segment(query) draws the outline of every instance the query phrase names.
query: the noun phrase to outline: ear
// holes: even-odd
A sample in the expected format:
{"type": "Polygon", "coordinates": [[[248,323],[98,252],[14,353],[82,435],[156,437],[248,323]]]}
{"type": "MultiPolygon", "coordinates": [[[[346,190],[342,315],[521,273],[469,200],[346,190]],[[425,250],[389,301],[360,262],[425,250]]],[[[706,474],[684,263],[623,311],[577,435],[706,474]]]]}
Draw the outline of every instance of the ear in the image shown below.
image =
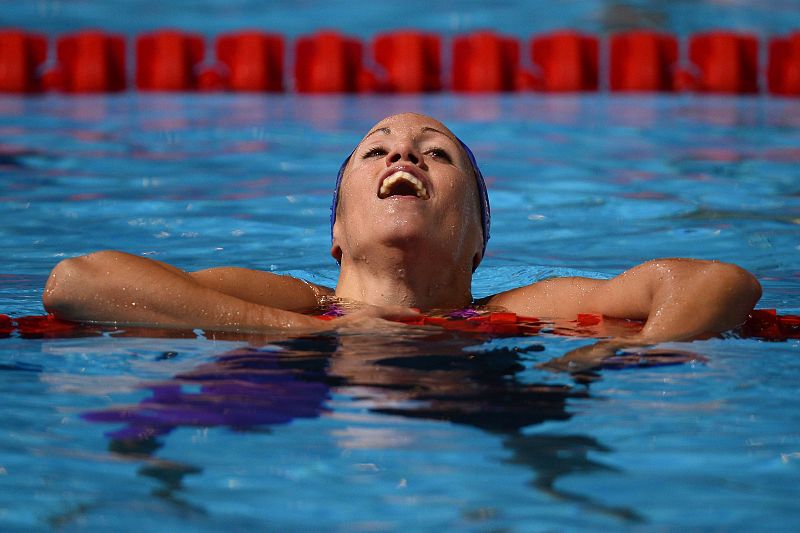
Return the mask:
{"type": "Polygon", "coordinates": [[[482,254],[479,250],[473,257],[473,260],[472,265],[473,263],[472,270],[473,272],[477,269],[482,259],[482,254]]]}
{"type": "Polygon", "coordinates": [[[330,255],[340,264],[342,259],[342,250],[339,242],[340,224],[338,220],[334,223],[333,230],[333,238],[331,247],[330,251],[330,255]]]}
{"type": "Polygon", "coordinates": [[[337,263],[341,264],[342,252],[340,247],[335,243],[331,246],[330,254],[337,262],[337,263]]]}

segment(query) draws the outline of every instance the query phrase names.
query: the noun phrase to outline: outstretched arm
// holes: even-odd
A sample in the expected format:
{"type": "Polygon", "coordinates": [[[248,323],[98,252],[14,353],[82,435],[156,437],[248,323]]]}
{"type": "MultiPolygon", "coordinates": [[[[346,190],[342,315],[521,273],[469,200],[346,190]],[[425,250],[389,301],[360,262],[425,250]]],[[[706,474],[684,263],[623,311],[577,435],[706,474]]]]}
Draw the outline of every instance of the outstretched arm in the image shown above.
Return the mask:
{"type": "Polygon", "coordinates": [[[106,323],[229,330],[259,330],[271,328],[318,328],[321,321],[292,311],[315,306],[322,289],[291,277],[243,269],[224,268],[188,273],[161,262],[121,252],[105,251],[62,261],[52,271],[45,287],[43,301],[46,310],[63,319],[106,323]]]}
{"type": "Polygon", "coordinates": [[[675,340],[688,340],[728,330],[743,323],[761,295],[761,286],[750,273],[734,265],[718,262],[684,259],[659,259],[642,264],[610,280],[599,280],[584,278],[560,278],[544,281],[497,295],[488,303],[502,306],[519,314],[558,318],[571,318],[580,313],[595,313],[613,317],[646,320],[643,330],[634,336],[609,340],[602,344],[610,354],[618,348],[675,340]]]}

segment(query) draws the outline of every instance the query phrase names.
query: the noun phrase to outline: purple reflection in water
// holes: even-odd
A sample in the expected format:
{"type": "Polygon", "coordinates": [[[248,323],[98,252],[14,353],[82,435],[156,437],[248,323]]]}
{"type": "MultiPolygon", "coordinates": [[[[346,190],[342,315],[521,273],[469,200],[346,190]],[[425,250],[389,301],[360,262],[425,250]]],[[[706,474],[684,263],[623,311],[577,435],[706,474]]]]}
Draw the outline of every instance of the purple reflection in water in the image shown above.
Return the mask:
{"type": "Polygon", "coordinates": [[[314,418],[325,410],[324,403],[328,397],[329,385],[325,377],[325,340],[316,346],[318,356],[293,355],[293,365],[289,366],[281,363],[282,351],[265,351],[252,348],[244,348],[229,352],[185,374],[181,374],[169,381],[144,385],[152,394],[138,403],[85,413],[83,417],[90,421],[126,424],[123,428],[107,433],[113,439],[142,440],[167,434],[179,426],[226,426],[236,429],[249,429],[265,425],[286,424],[297,418],[314,418]]]}

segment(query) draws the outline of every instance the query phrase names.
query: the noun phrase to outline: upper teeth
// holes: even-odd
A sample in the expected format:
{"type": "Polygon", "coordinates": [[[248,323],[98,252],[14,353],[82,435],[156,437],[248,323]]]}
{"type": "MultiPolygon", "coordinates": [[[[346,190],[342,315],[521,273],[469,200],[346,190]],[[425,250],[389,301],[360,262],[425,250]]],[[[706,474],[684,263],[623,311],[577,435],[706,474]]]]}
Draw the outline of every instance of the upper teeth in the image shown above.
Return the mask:
{"type": "Polygon", "coordinates": [[[414,186],[417,198],[426,199],[430,198],[428,192],[423,182],[410,173],[403,171],[397,171],[385,179],[382,183],[379,194],[380,198],[385,198],[390,195],[392,186],[399,181],[404,180],[408,182],[414,186]]]}

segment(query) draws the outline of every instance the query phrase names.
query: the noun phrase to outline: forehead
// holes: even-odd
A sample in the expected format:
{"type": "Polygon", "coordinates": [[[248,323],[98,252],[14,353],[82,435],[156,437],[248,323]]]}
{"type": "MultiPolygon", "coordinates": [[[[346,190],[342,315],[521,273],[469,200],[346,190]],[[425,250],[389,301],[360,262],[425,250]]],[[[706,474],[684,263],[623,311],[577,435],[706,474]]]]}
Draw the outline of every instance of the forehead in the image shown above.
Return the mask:
{"type": "Polygon", "coordinates": [[[386,118],[377,123],[362,140],[363,142],[373,138],[380,138],[387,135],[406,135],[414,137],[418,136],[424,133],[429,133],[434,135],[438,134],[446,137],[458,145],[458,142],[454,134],[442,123],[428,116],[414,113],[402,113],[404,114],[394,115],[386,118]]]}

